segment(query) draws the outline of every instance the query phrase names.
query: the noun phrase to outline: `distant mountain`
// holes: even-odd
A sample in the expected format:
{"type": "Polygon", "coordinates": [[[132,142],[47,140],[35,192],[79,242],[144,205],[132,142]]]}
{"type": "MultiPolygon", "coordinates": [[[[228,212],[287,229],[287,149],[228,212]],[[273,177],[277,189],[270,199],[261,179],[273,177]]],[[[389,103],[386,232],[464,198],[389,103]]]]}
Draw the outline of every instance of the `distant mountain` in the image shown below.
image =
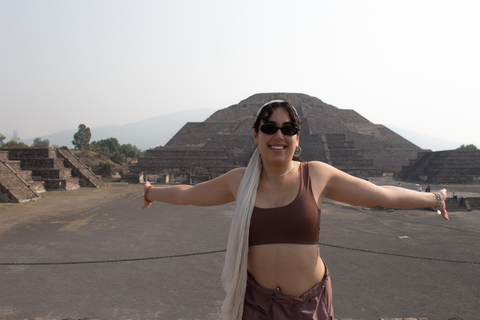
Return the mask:
{"type": "MultiPolygon", "coordinates": [[[[202,122],[216,111],[213,109],[196,109],[168,114],[159,116],[136,122],[123,125],[115,125],[95,127],[90,127],[92,135],[91,141],[96,141],[112,137],[117,138],[120,144],[131,144],[136,146],[142,150],[145,150],[166,144],[187,122],[202,122]]],[[[72,148],[73,135],[78,131],[78,127],[74,129],[65,130],[45,136],[41,136],[42,140],[47,139],[50,141],[50,146],[57,145],[72,148]]],[[[29,139],[22,139],[21,141],[32,146],[34,138],[29,139]]],[[[11,140],[7,136],[7,141],[11,140]]]]}
{"type": "MultiPolygon", "coordinates": [[[[117,138],[120,144],[131,144],[136,146],[142,150],[145,150],[166,144],[187,122],[203,122],[217,110],[214,109],[195,109],[193,110],[183,111],[159,116],[129,124],[91,127],[92,137],[91,141],[96,141],[113,137],[117,138]]],[[[456,149],[462,144],[461,142],[449,141],[422,134],[396,125],[384,125],[390,129],[421,148],[435,151],[456,149]]],[[[78,130],[78,127],[73,129],[60,131],[46,136],[41,136],[42,139],[48,139],[51,146],[55,145],[73,147],[71,143],[73,136],[78,130]]],[[[35,137],[28,139],[22,139],[21,141],[31,146],[35,137]]],[[[6,135],[5,142],[10,141],[13,137],[6,135]]]]}

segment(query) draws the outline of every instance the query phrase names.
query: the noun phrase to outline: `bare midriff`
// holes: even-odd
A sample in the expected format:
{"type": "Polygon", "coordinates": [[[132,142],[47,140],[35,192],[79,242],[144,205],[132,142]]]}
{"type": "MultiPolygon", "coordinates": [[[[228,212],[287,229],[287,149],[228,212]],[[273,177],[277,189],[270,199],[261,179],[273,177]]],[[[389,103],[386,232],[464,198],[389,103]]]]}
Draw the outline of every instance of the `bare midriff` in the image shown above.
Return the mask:
{"type": "Polygon", "coordinates": [[[325,270],[325,266],[320,256],[318,244],[268,244],[264,245],[249,246],[248,263],[248,270],[258,284],[272,291],[279,289],[282,294],[290,296],[299,297],[313,287],[324,278],[325,270]]]}

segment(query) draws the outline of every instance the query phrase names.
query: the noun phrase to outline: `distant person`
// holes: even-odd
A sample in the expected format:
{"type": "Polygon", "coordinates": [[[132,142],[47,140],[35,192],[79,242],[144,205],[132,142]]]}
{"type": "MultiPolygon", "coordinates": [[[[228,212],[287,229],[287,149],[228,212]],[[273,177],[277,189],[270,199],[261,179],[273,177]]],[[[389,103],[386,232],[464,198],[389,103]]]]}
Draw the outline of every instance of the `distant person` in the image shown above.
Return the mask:
{"type": "Polygon", "coordinates": [[[425,191],[426,192],[431,192],[431,189],[429,185],[428,184],[426,188],[425,191]]]}
{"type": "Polygon", "coordinates": [[[455,192],[453,192],[453,198],[456,199],[457,199],[457,196],[455,192]]]}
{"type": "Polygon", "coordinates": [[[418,184],[417,191],[422,192],[422,187],[423,186],[419,185],[418,184]]]}
{"type": "Polygon", "coordinates": [[[433,207],[439,210],[444,219],[449,220],[445,205],[446,190],[428,194],[390,186],[377,186],[365,180],[351,176],[325,163],[317,161],[301,162],[292,159],[301,151],[299,145],[301,128],[299,114],[289,102],[274,100],[263,105],[258,112],[253,127],[253,142],[257,147],[247,167],[234,169],[215,179],[195,185],[179,185],[164,187],[153,187],[147,182],[144,188],[144,209],[154,201],[180,205],[214,206],[236,201],[236,210],[231,224],[222,279],[227,294],[221,310],[225,319],[333,319],[332,290],[328,268],[320,256],[319,235],[322,202],[326,198],[360,206],[380,206],[394,208],[408,208],[433,207]]]}

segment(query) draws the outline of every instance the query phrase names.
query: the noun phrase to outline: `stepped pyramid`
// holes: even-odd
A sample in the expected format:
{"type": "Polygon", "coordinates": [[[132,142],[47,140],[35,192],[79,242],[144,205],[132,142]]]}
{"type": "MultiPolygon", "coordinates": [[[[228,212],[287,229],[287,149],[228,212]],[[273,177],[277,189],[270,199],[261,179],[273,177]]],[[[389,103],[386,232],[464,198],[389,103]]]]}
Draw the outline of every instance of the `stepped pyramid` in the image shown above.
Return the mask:
{"type": "Polygon", "coordinates": [[[52,190],[73,190],[82,187],[99,187],[107,185],[69,150],[42,148],[16,147],[0,148],[0,202],[17,202],[33,201],[39,198],[41,193],[52,190]]]}
{"type": "Polygon", "coordinates": [[[257,111],[264,103],[276,99],[286,100],[296,107],[302,122],[302,132],[300,137],[301,157],[304,161],[316,160],[325,162],[353,175],[365,177],[398,172],[406,165],[411,158],[415,158],[422,149],[383,126],[372,123],[353,110],[343,110],[327,104],[317,98],[297,93],[261,93],[252,96],[234,105],[216,112],[202,123],[187,123],[165,146],[147,151],[145,158],[141,158],[136,166],[129,168],[134,173],[144,172],[145,177],[151,181],[157,181],[169,183],[194,183],[213,178],[235,167],[246,166],[252,153],[253,137],[253,125],[257,111]]]}
{"type": "Polygon", "coordinates": [[[40,194],[46,192],[43,182],[34,181],[32,177],[32,171],[28,170],[22,170],[20,161],[13,161],[8,159],[8,151],[0,150],[0,202],[18,202],[35,201],[40,198],[40,194]]]}

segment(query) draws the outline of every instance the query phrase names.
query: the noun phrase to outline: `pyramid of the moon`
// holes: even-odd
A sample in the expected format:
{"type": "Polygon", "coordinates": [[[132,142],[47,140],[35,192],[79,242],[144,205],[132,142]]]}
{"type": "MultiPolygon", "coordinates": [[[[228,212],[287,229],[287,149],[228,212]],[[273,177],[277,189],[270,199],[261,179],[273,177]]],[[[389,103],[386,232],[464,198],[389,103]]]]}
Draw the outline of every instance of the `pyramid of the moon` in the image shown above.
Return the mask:
{"type": "Polygon", "coordinates": [[[278,99],[286,100],[295,106],[300,116],[302,124],[300,137],[301,157],[303,161],[317,160],[325,162],[356,176],[377,176],[382,174],[400,172],[403,166],[408,164],[410,159],[415,159],[422,149],[382,125],[372,123],[353,110],[340,109],[322,102],[320,99],[303,94],[293,93],[261,93],[252,96],[230,107],[216,111],[204,122],[186,124],[165,146],[146,151],[146,157],[140,159],[137,165],[131,168],[131,172],[143,172],[145,177],[160,182],[174,183],[173,182],[194,183],[215,177],[235,167],[246,166],[252,153],[253,137],[253,125],[257,111],[262,105],[271,100],[278,99]]]}

